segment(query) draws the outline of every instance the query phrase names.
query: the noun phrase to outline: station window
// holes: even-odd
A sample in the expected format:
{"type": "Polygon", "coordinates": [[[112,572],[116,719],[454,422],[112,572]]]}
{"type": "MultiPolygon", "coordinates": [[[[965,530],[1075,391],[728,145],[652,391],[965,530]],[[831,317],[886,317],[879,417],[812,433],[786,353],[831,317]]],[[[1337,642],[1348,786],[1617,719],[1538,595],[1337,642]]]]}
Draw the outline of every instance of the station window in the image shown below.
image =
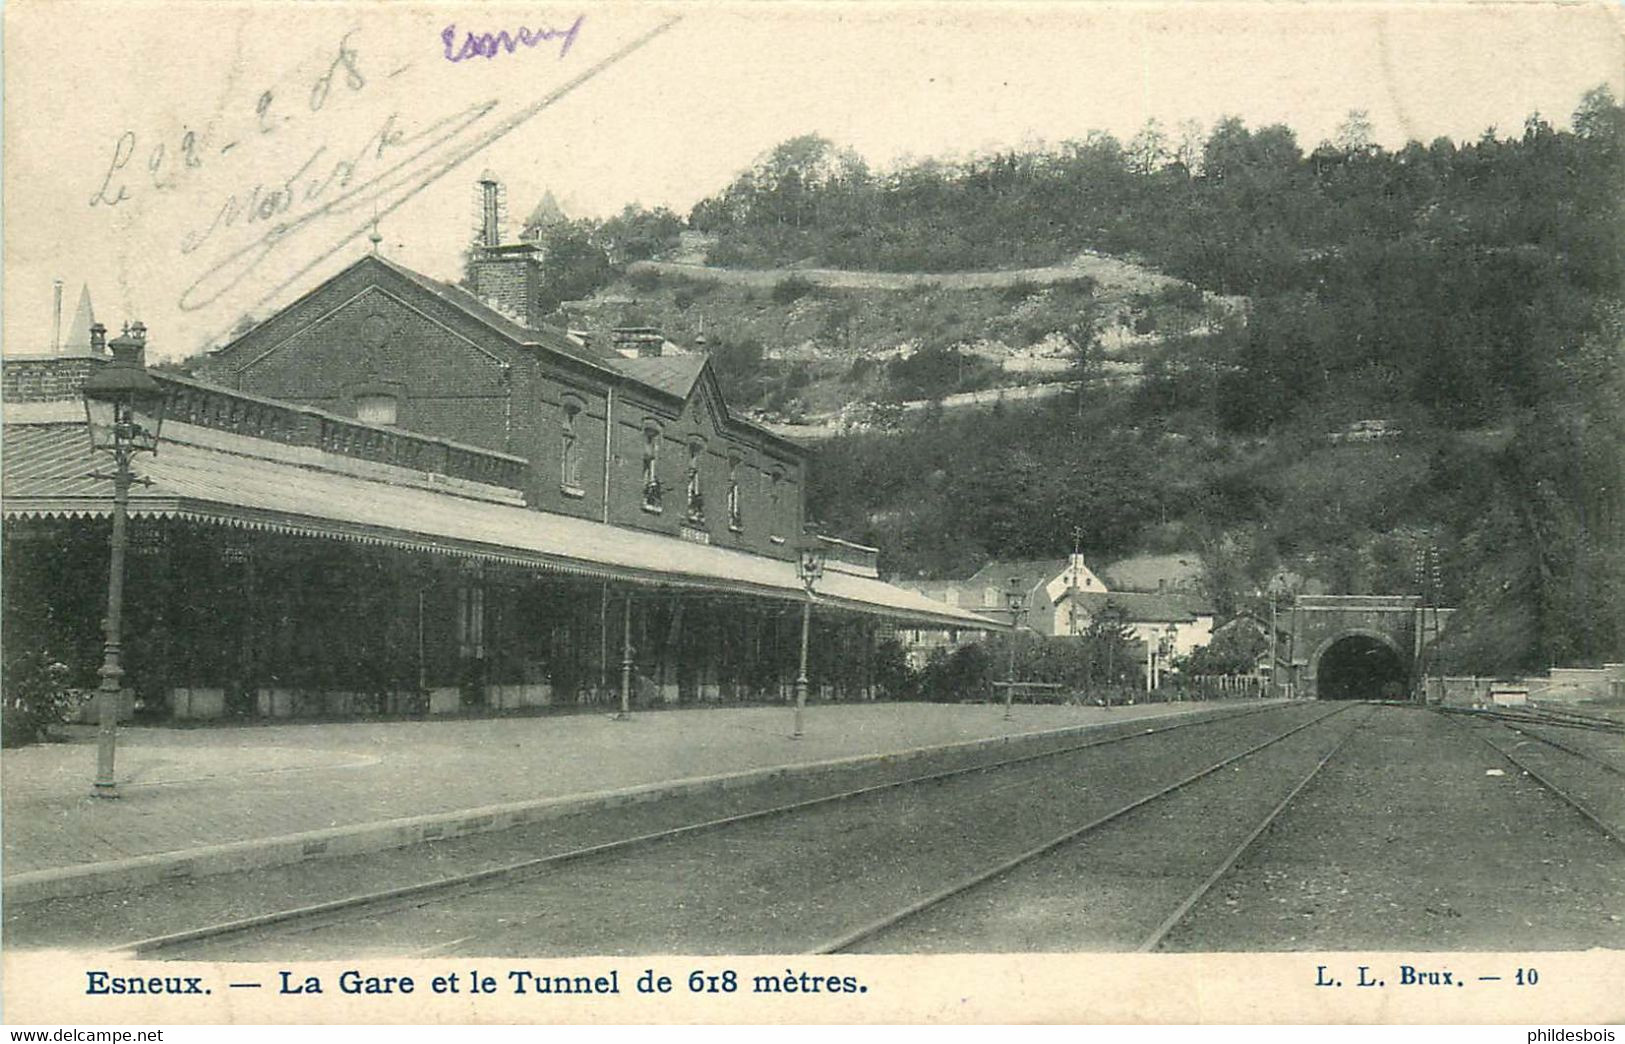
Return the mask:
{"type": "Polygon", "coordinates": [[[643,432],[644,441],[642,462],[643,506],[644,510],[657,513],[663,510],[661,500],[661,487],[658,476],[658,460],[661,431],[658,425],[651,422],[645,425],[643,432]]]}
{"type": "Polygon", "coordinates": [[[372,424],[395,425],[398,419],[398,401],[395,396],[384,394],[359,395],[355,400],[355,412],[358,420],[372,424]]]}
{"type": "Polygon", "coordinates": [[[774,467],[768,474],[768,495],[770,530],[770,538],[776,542],[782,543],[784,539],[783,532],[783,488],[785,484],[785,473],[783,467],[774,467]]]}
{"type": "Polygon", "coordinates": [[[561,487],[567,493],[579,496],[582,492],[581,481],[581,458],[577,426],[578,418],[582,411],[582,404],[575,400],[565,400],[561,414],[561,487]]]}
{"type": "Polygon", "coordinates": [[[704,452],[704,443],[699,440],[692,440],[688,446],[688,456],[686,490],[686,516],[689,521],[698,524],[704,523],[704,507],[702,477],[702,467],[704,452]]]}
{"type": "Polygon", "coordinates": [[[739,477],[742,459],[738,451],[729,454],[727,507],[730,528],[736,531],[742,530],[744,525],[739,477]]]}

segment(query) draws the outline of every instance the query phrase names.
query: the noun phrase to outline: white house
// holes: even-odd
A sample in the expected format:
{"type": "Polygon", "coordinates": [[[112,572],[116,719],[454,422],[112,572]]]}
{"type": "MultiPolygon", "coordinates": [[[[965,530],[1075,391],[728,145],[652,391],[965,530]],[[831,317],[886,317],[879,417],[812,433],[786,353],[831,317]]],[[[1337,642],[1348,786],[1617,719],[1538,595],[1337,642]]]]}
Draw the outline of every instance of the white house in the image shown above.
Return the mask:
{"type": "MultiPolygon", "coordinates": [[[[1211,641],[1214,615],[1203,598],[1187,589],[1169,591],[1165,581],[1159,581],[1160,591],[1114,591],[1085,561],[1081,553],[1062,560],[992,561],[964,580],[896,581],[897,585],[997,620],[1009,621],[1008,594],[1013,588],[1022,594],[1025,610],[1020,622],[1023,628],[1048,636],[1078,636],[1086,632],[1094,618],[1108,606],[1121,613],[1135,638],[1156,650],[1167,637],[1176,659],[1211,641]]],[[[904,632],[911,663],[922,666],[936,649],[950,648],[986,637],[982,631],[940,632],[923,630],[904,632]]]]}

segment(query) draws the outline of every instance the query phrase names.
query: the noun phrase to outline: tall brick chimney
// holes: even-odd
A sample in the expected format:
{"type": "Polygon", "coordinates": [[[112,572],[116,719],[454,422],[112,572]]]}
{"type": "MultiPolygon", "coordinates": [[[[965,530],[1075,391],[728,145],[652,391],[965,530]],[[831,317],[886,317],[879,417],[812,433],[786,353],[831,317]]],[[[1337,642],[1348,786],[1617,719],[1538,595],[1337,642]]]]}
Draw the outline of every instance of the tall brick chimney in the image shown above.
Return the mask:
{"type": "Polygon", "coordinates": [[[474,256],[470,267],[474,293],[489,305],[525,327],[535,328],[541,325],[542,251],[536,245],[527,243],[502,243],[505,206],[505,189],[493,173],[486,172],[478,182],[479,219],[474,256]]]}
{"type": "Polygon", "coordinates": [[[505,187],[493,172],[488,171],[481,176],[478,183],[479,197],[479,223],[480,227],[478,245],[485,248],[496,247],[501,243],[505,203],[505,187]]]}

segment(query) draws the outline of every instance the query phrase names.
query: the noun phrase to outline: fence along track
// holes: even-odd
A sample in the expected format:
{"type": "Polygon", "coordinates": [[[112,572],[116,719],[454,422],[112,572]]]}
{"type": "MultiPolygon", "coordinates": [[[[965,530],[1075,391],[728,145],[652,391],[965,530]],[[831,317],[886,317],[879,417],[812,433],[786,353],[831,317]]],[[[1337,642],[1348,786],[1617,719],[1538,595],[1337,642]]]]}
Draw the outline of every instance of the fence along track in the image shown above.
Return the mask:
{"type": "Polygon", "coordinates": [[[969,876],[910,905],[826,942],[808,952],[812,954],[832,954],[848,949],[960,894],[975,888],[1089,833],[1115,820],[1239,761],[1348,710],[1354,704],[1345,704],[1170,784],[1081,826],[1077,827],[992,867],[969,876]]]}
{"type": "Polygon", "coordinates": [[[515,879],[575,861],[616,853],[635,847],[893,790],[1070,754],[1190,727],[1231,721],[1294,706],[1275,703],[1263,706],[1219,713],[1028,754],[1000,760],[915,776],[634,836],[414,884],[372,892],[141,939],[118,947],[119,951],[143,957],[189,943],[273,927],[293,921],[358,910],[397,901],[422,898],[507,879],[515,879]]]}

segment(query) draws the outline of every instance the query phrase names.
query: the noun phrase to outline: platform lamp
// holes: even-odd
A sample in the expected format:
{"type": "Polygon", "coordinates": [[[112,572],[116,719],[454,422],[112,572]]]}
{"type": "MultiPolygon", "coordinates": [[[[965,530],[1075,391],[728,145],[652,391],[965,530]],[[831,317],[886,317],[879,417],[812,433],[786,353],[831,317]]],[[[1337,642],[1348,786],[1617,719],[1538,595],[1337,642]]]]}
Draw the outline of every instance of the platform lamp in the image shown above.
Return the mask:
{"type": "Polygon", "coordinates": [[[118,797],[114,775],[119,699],[122,691],[121,628],[129,489],[134,480],[131,470],[132,457],[139,452],[157,453],[167,395],[163,388],[144,368],[146,329],[142,322],[127,323],[121,336],[106,344],[106,328],[99,323],[90,328],[93,351],[111,348],[112,358],[86,380],[82,390],[93,451],[110,453],[114,464],[113,473],[93,476],[114,481],[107,612],[104,622],[104,662],[99,670],[97,770],[92,793],[101,798],[118,797]]]}
{"type": "Polygon", "coordinates": [[[806,597],[803,607],[800,649],[799,670],[795,685],[795,706],[792,739],[802,738],[805,703],[809,683],[808,668],[811,610],[814,598],[813,589],[823,575],[825,564],[825,549],[815,535],[807,534],[798,550],[797,575],[803,585],[806,597]]]}
{"type": "Polygon", "coordinates": [[[1006,600],[1011,620],[1011,633],[1005,701],[1004,720],[1013,720],[1013,693],[1015,686],[1016,651],[1015,634],[1025,616],[1026,610],[1025,591],[1020,577],[1010,577],[1008,583],[1006,600]]]}

